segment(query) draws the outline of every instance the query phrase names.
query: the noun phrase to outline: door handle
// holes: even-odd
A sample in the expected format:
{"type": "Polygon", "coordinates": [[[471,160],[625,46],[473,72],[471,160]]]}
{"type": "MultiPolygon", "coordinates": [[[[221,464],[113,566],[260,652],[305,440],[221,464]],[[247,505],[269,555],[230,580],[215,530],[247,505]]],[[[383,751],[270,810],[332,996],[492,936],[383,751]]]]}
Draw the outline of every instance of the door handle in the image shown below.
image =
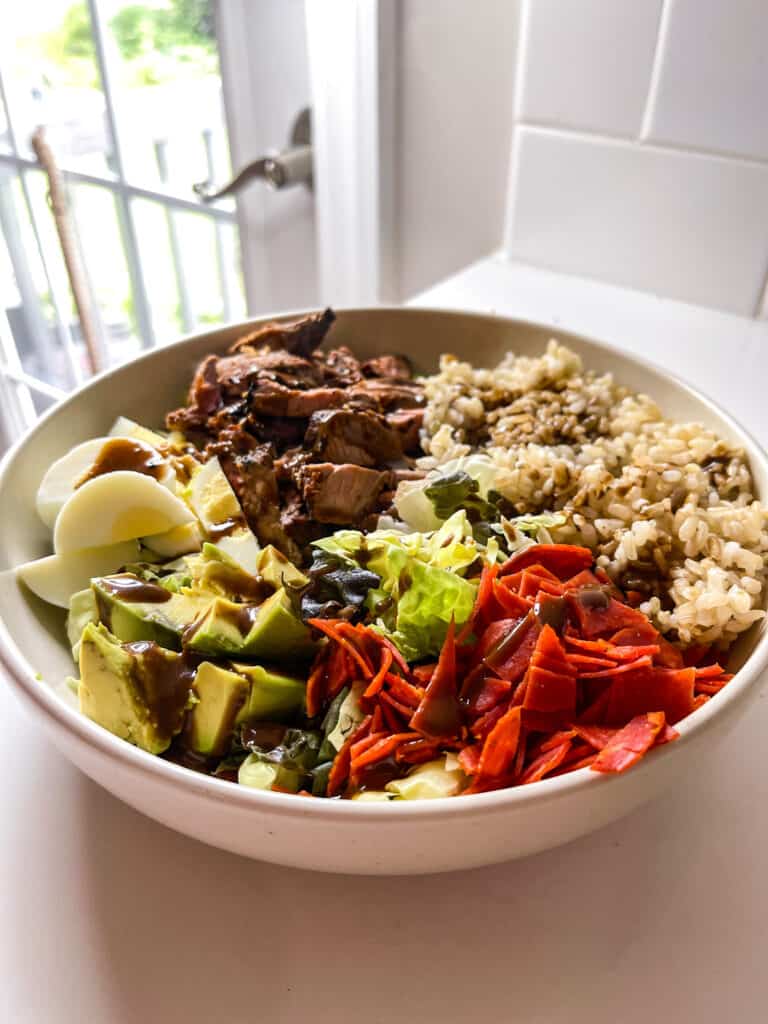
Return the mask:
{"type": "Polygon", "coordinates": [[[193,185],[194,191],[203,202],[210,203],[239,191],[254,180],[263,180],[274,189],[278,190],[300,184],[312,189],[313,154],[311,142],[311,117],[309,109],[303,109],[295,120],[291,132],[290,145],[279,153],[254,160],[238,171],[226,185],[217,186],[209,180],[193,185]]]}

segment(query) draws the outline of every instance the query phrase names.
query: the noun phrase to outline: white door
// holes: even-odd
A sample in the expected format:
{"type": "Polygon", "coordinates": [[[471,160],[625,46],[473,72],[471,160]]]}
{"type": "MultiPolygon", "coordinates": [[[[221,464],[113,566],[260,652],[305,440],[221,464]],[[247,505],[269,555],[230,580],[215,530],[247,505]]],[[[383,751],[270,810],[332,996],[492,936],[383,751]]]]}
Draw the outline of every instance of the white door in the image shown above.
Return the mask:
{"type": "Polygon", "coordinates": [[[80,279],[89,300],[98,369],[119,363],[144,348],[165,344],[188,332],[266,311],[313,306],[318,300],[313,193],[302,185],[276,192],[256,181],[233,198],[205,205],[192,189],[203,180],[224,184],[241,165],[285,146],[296,113],[310,106],[304,0],[61,0],[37,0],[8,9],[0,39],[0,444],[4,446],[49,405],[89,375],[91,365],[47,195],[47,182],[29,142],[35,127],[42,123],[62,176],[80,279]]]}
{"type": "MultiPolygon", "coordinates": [[[[232,163],[237,170],[268,153],[288,146],[291,128],[302,111],[311,107],[304,0],[217,0],[217,25],[232,163]]],[[[243,256],[243,271],[249,311],[291,310],[318,304],[314,193],[302,184],[276,191],[258,179],[237,192],[238,219],[243,256]]]]}

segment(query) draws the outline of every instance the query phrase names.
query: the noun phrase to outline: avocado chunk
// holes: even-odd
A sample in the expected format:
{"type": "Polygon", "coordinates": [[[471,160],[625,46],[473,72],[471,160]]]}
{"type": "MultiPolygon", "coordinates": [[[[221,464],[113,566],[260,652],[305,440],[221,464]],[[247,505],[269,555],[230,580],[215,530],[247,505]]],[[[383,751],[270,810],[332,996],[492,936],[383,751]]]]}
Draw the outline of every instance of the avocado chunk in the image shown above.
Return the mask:
{"type": "Polygon", "coordinates": [[[313,654],[314,646],[309,630],[293,612],[285,591],[281,588],[260,604],[239,604],[223,598],[215,598],[200,621],[185,634],[185,643],[190,649],[206,655],[244,657],[278,661],[285,660],[304,660],[313,654]]]}
{"type": "Polygon", "coordinates": [[[239,714],[237,724],[253,720],[274,720],[279,721],[288,718],[301,709],[304,700],[306,689],[306,680],[276,672],[263,666],[232,662],[232,668],[243,677],[249,681],[250,693],[248,701],[239,714]]]}
{"type": "Polygon", "coordinates": [[[70,599],[68,616],[66,622],[67,635],[72,651],[73,659],[76,663],[79,659],[79,651],[81,636],[86,625],[90,622],[99,622],[98,608],[94,591],[89,587],[72,595],[70,599]]]}
{"type": "Polygon", "coordinates": [[[300,587],[305,585],[309,582],[309,578],[297,568],[276,548],[272,545],[268,545],[261,550],[256,567],[256,573],[264,580],[276,588],[284,586],[293,586],[300,587]]]}
{"type": "Polygon", "coordinates": [[[188,717],[186,727],[186,742],[191,749],[206,756],[220,756],[224,754],[234,730],[236,720],[247,704],[251,690],[251,682],[242,675],[209,662],[204,662],[198,667],[193,686],[197,700],[188,717]]]}
{"type": "Polygon", "coordinates": [[[161,753],[168,748],[174,735],[181,731],[186,710],[190,702],[194,671],[184,656],[163,649],[153,642],[122,643],[101,624],[89,623],[84,629],[80,644],[80,670],[79,699],[81,712],[114,734],[153,754],[161,753]]]}
{"type": "Polygon", "coordinates": [[[122,642],[153,641],[165,648],[180,651],[182,634],[189,624],[205,611],[212,599],[211,594],[174,593],[155,582],[150,582],[128,572],[112,576],[94,579],[91,584],[97,603],[99,620],[122,642]]]}

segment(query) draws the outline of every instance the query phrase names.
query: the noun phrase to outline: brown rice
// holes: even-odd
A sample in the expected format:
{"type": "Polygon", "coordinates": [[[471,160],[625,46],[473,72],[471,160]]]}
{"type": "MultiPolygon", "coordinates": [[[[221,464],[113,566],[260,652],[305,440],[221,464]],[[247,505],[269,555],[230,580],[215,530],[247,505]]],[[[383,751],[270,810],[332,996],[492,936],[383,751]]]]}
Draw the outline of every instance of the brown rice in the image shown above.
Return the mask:
{"type": "Polygon", "coordinates": [[[562,509],[568,523],[551,531],[554,540],[584,543],[595,551],[598,562],[625,588],[643,594],[641,607],[664,632],[685,643],[727,643],[762,616],[761,600],[768,562],[768,511],[754,499],[751,475],[743,452],[698,423],[671,423],[650,398],[616,384],[611,375],[584,371],[579,356],[552,339],[540,358],[507,355],[495,369],[479,369],[450,355],[442,356],[439,373],[424,379],[428,401],[422,446],[428,454],[420,463],[427,469],[474,450],[489,455],[498,469],[496,487],[520,514],[562,509]]]}

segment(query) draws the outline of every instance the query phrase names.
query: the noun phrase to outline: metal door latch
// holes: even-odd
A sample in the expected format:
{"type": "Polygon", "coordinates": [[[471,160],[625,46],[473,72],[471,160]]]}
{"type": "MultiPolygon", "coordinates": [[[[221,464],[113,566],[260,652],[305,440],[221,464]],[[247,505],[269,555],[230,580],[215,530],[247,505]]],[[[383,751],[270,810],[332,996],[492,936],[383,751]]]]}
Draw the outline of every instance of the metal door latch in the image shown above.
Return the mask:
{"type": "Polygon", "coordinates": [[[203,202],[209,203],[237,192],[254,180],[263,180],[274,189],[281,189],[300,184],[312,189],[312,175],[311,116],[310,109],[306,108],[299,113],[292,127],[289,147],[276,154],[260,158],[246,165],[224,186],[216,186],[210,180],[193,185],[194,191],[203,202]]]}

